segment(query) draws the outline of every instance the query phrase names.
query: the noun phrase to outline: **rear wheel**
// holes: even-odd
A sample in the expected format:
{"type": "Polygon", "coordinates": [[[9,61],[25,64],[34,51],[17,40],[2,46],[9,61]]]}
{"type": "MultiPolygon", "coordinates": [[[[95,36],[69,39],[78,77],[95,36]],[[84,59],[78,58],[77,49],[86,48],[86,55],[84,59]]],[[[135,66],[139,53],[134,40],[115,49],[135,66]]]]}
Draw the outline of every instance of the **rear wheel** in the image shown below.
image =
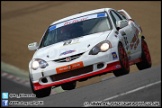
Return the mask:
{"type": "Polygon", "coordinates": [[[142,61],[138,63],[136,63],[137,68],[140,70],[148,68],[150,68],[152,64],[151,58],[148,47],[146,42],[142,37],[142,46],[141,44],[142,48],[142,57],[141,55],[142,61]]]}
{"type": "Polygon", "coordinates": [[[71,82],[63,84],[61,86],[63,90],[70,90],[75,89],[76,85],[76,81],[72,82],[71,82]]]}
{"type": "Polygon", "coordinates": [[[45,97],[50,95],[51,91],[51,87],[46,88],[39,90],[34,91],[34,88],[30,77],[30,83],[32,91],[36,96],[38,98],[40,98],[45,97]]]}
{"type": "Polygon", "coordinates": [[[113,71],[114,75],[117,77],[123,75],[128,74],[130,70],[129,61],[127,55],[127,53],[126,53],[124,48],[121,42],[120,44],[119,42],[118,47],[119,56],[121,67],[121,69],[113,71]]]}

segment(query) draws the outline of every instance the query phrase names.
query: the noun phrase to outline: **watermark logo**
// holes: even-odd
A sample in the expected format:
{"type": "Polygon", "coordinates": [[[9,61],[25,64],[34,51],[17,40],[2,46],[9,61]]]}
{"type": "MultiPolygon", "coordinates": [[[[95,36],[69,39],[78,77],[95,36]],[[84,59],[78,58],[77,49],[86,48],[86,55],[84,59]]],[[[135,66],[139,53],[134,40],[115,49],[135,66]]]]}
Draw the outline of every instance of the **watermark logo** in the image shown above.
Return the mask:
{"type": "Polygon", "coordinates": [[[31,94],[19,93],[20,94],[14,93],[10,93],[9,96],[11,98],[35,98],[37,96],[35,94],[31,94]]]}
{"type": "Polygon", "coordinates": [[[160,106],[160,102],[158,101],[113,101],[109,102],[108,100],[108,102],[102,101],[95,101],[87,102],[88,101],[84,102],[84,106],[87,107],[91,106],[89,107],[97,106],[114,106],[112,107],[116,106],[114,107],[119,106],[132,106],[130,107],[134,106],[138,106],[136,107],[141,106],[160,106]]]}
{"type": "Polygon", "coordinates": [[[2,106],[8,106],[8,100],[2,100],[2,106]]]}
{"type": "Polygon", "coordinates": [[[14,105],[19,106],[23,105],[26,106],[37,106],[42,105],[43,106],[44,105],[44,101],[10,101],[9,104],[10,105],[14,106],[12,105],[16,106],[14,105]]]}
{"type": "Polygon", "coordinates": [[[2,99],[8,99],[8,92],[3,92],[2,95],[2,99]]]}
{"type": "Polygon", "coordinates": [[[29,106],[37,106],[42,105],[43,106],[44,105],[44,101],[16,101],[18,100],[15,101],[13,100],[11,101],[7,99],[12,98],[17,98],[15,99],[20,98],[35,98],[36,96],[36,95],[32,93],[32,94],[18,93],[14,93],[2,92],[2,97],[1,106],[5,107],[12,106],[22,106],[20,105],[29,106]]]}

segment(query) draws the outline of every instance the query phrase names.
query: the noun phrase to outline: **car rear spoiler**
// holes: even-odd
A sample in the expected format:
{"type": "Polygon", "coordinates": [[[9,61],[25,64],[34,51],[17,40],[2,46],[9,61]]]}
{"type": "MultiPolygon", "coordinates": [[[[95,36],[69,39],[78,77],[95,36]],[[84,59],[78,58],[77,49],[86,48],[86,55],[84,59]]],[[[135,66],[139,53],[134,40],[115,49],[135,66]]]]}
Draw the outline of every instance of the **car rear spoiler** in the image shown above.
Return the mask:
{"type": "Polygon", "coordinates": [[[137,24],[127,12],[123,9],[117,11],[119,12],[119,13],[123,15],[129,20],[134,22],[136,27],[137,25],[138,27],[137,28],[137,30],[139,26],[139,28],[142,33],[142,29],[141,26],[137,24]]]}
{"type": "Polygon", "coordinates": [[[119,10],[118,11],[118,12],[126,17],[126,18],[131,20],[132,19],[130,15],[123,9],[119,10]]]}

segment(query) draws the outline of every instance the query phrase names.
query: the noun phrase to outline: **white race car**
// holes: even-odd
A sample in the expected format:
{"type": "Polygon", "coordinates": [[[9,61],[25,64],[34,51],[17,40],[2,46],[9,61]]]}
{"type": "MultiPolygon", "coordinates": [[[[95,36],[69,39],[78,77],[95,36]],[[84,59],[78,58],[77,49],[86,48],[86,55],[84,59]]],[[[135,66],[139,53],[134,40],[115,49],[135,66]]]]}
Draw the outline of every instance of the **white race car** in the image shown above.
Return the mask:
{"type": "Polygon", "coordinates": [[[51,87],[54,86],[54,87],[61,86],[65,90],[69,90],[74,89],[76,85],[76,81],[83,81],[94,76],[99,75],[110,72],[113,72],[116,77],[123,75],[128,74],[130,70],[130,65],[136,64],[139,70],[150,68],[152,63],[148,47],[144,37],[142,34],[142,30],[125,10],[115,10],[111,8],[103,8],[100,9],[79,13],[62,19],[52,23],[47,29],[43,35],[40,43],[34,42],[28,45],[29,50],[36,50],[35,54],[29,64],[31,88],[38,98],[41,97],[49,96],[51,91],[51,87]]]}

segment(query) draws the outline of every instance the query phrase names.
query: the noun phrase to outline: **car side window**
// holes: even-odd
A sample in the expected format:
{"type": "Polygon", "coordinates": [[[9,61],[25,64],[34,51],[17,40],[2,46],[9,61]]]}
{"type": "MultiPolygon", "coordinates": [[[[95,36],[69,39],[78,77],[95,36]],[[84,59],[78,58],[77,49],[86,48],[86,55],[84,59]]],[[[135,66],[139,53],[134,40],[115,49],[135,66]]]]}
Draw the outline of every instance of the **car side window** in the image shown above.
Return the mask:
{"type": "Polygon", "coordinates": [[[117,21],[123,20],[116,12],[112,11],[110,11],[110,14],[113,20],[115,27],[117,27],[116,24],[117,21]]]}
{"type": "Polygon", "coordinates": [[[123,18],[123,19],[127,20],[127,19],[124,15],[120,14],[123,18]]]}
{"type": "Polygon", "coordinates": [[[122,19],[123,20],[127,20],[127,19],[123,14],[119,13],[117,13],[122,19]]]}

